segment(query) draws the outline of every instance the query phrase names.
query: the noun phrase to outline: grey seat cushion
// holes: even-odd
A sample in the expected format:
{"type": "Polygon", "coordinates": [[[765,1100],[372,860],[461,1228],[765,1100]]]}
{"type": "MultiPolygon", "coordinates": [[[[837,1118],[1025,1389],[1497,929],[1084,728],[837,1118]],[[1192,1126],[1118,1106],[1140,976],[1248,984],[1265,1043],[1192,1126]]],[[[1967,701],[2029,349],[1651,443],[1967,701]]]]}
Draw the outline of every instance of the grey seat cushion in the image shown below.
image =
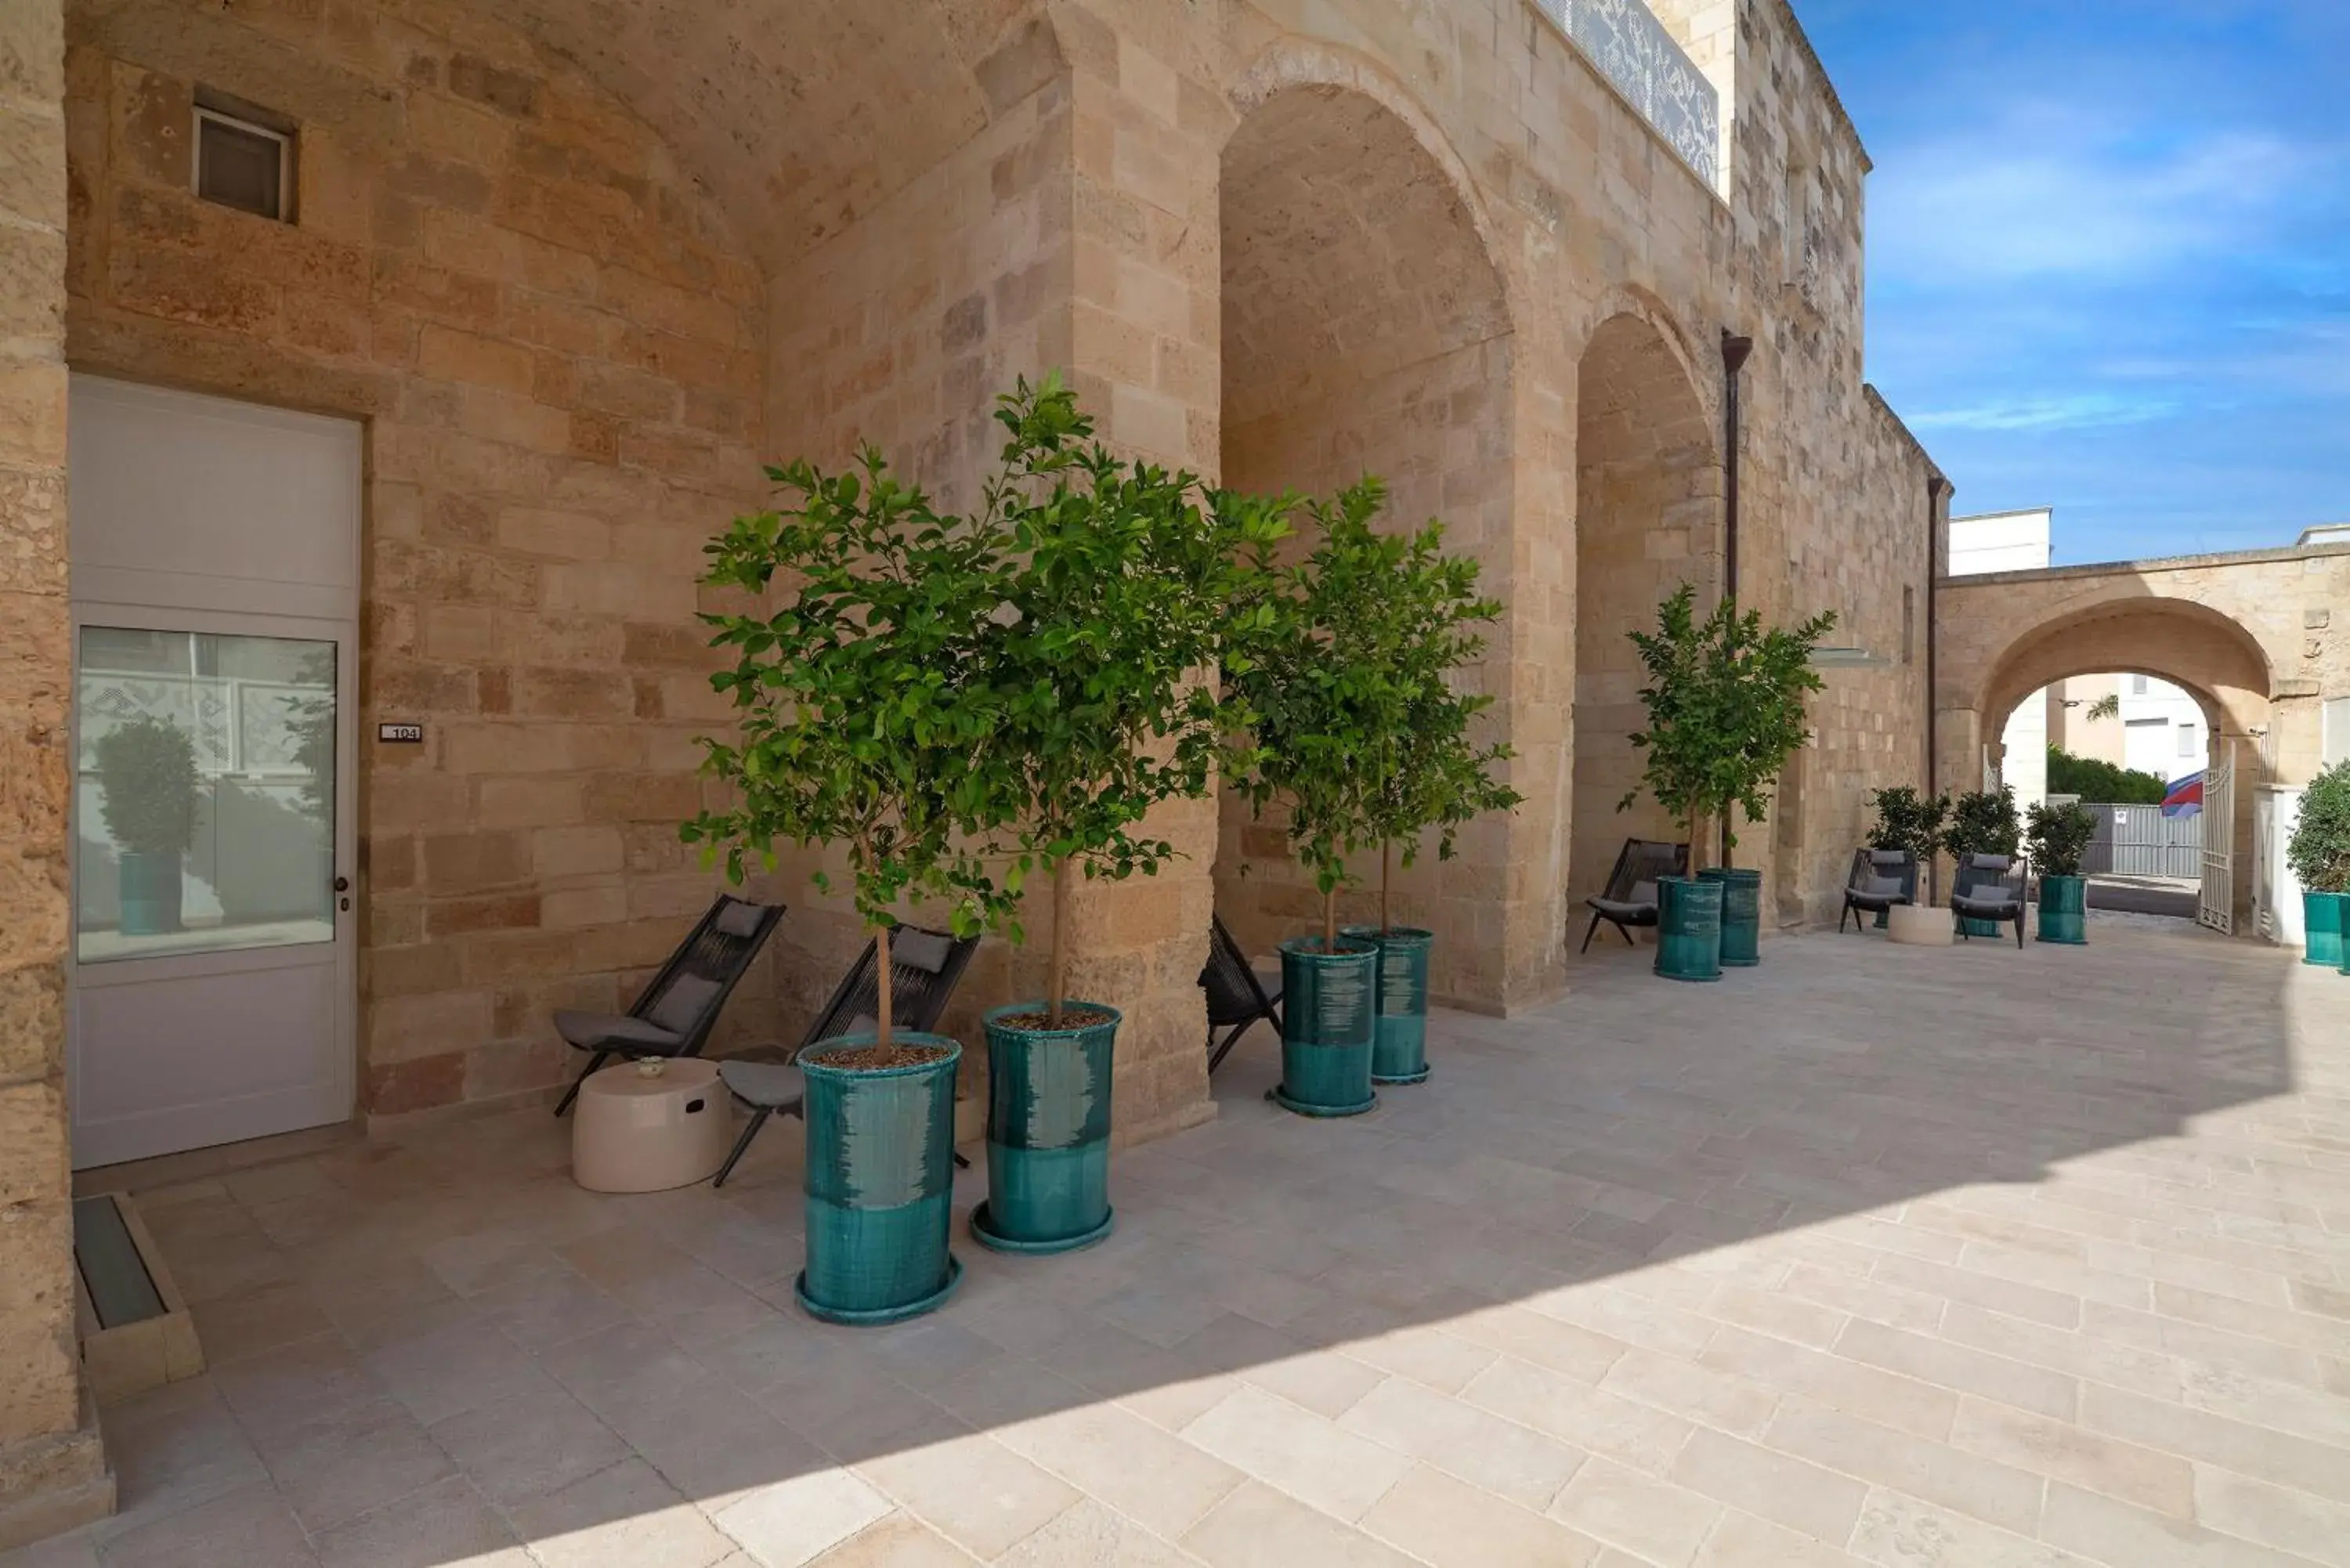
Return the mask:
{"type": "Polygon", "coordinates": [[[704,1011],[723,988],[718,980],[688,972],[675,974],[647,1012],[647,1018],[652,1023],[681,1036],[693,1030],[704,1011]]]}
{"type": "Polygon", "coordinates": [[[1908,904],[1910,900],[1898,893],[1898,889],[1888,892],[1854,888],[1846,891],[1846,901],[1848,906],[1873,911],[1882,911],[1895,906],[1908,904]]]}
{"type": "Polygon", "coordinates": [[[743,939],[755,935],[764,911],[761,906],[750,902],[733,901],[713,920],[713,929],[724,935],[743,939]]]}
{"type": "Polygon", "coordinates": [[[955,945],[951,938],[926,930],[900,928],[891,933],[890,956],[893,965],[904,965],[932,974],[941,973],[955,945]]]}
{"type": "Polygon", "coordinates": [[[603,1050],[665,1055],[673,1054],[681,1043],[681,1033],[645,1020],[627,1016],[558,1009],[552,1016],[557,1034],[571,1045],[585,1050],[603,1050]]]}
{"type": "Polygon", "coordinates": [[[1994,886],[1966,894],[1955,895],[1952,899],[1952,908],[1961,913],[1985,918],[2009,916],[2021,912],[2023,900],[2015,890],[1994,886]]]}
{"type": "Polygon", "coordinates": [[[798,1106],[805,1096],[805,1076],[797,1066],[728,1059],[718,1064],[720,1077],[731,1092],[753,1106],[773,1110],[785,1110],[798,1106]]]}
{"type": "Polygon", "coordinates": [[[1867,854],[1870,863],[1875,867],[1898,868],[1907,865],[1908,857],[1903,851],[1894,850],[1868,850],[1867,854]]]}

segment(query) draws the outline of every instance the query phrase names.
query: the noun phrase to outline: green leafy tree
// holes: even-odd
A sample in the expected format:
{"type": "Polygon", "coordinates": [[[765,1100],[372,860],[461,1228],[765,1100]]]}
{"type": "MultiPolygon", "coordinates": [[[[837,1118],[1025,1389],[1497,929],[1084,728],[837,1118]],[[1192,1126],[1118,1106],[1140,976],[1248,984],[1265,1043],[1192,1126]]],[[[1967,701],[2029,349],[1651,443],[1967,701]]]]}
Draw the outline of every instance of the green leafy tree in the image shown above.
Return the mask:
{"type": "Polygon", "coordinates": [[[2103,760],[2080,757],[2054,745],[2048,748],[2047,787],[2052,793],[2074,794],[2084,801],[2103,804],[2158,804],[2168,794],[2168,782],[2159,775],[2140,770],[2126,770],[2103,760]]]}
{"type": "Polygon", "coordinates": [[[1945,831],[1943,847],[1956,858],[1977,854],[2017,856],[2022,839],[2022,826],[2010,788],[2003,785],[1996,791],[1970,792],[1960,794],[1952,805],[1950,825],[1945,831]]]}
{"type": "Polygon", "coordinates": [[[1922,864],[1931,858],[1941,842],[1943,824],[1951,806],[1948,794],[1923,796],[1912,786],[1898,786],[1873,791],[1872,799],[1878,818],[1867,836],[1867,846],[1876,850],[1907,852],[1922,864]]]}
{"type": "Polygon", "coordinates": [[[2296,826],[2286,845],[2286,859],[2304,889],[2318,892],[2350,892],[2350,761],[2344,761],[2319,774],[2303,792],[2296,826]]]}
{"type": "Polygon", "coordinates": [[[152,714],[141,714],[115,726],[93,743],[95,767],[101,793],[100,814],[109,838],[124,852],[177,858],[193,844],[199,778],[192,741],[185,730],[152,714]]]}
{"type": "MultiPolygon", "coordinates": [[[[1630,738],[1644,755],[1643,784],[1684,828],[1694,856],[1703,852],[1699,830],[1719,815],[1725,853],[1738,843],[1730,812],[1738,806],[1749,824],[1762,820],[1768,810],[1771,788],[1791,755],[1810,738],[1804,700],[1824,684],[1809,661],[1812,651],[1835,622],[1834,612],[1823,612],[1792,628],[1764,628],[1760,611],[1742,611],[1727,598],[1700,623],[1694,615],[1695,588],[1685,582],[1659,607],[1658,630],[1629,632],[1649,682],[1638,691],[1647,712],[1647,728],[1630,738]]],[[[1626,810],[1639,797],[1636,787],[1618,803],[1626,810]]]]}
{"type": "MultiPolygon", "coordinates": [[[[1337,950],[1336,894],[1354,880],[1347,858],[1383,842],[1408,814],[1397,787],[1404,764],[1392,742],[1423,697],[1423,649],[1406,650],[1402,634],[1410,618],[1398,614],[1388,601],[1413,542],[1382,535],[1370,527],[1385,495],[1379,482],[1367,478],[1326,501],[1304,503],[1319,531],[1318,544],[1302,561],[1278,565],[1266,543],[1251,547],[1252,581],[1235,612],[1250,628],[1243,639],[1244,666],[1229,676],[1233,692],[1255,716],[1256,765],[1235,783],[1259,808],[1276,797],[1287,799],[1292,851],[1314,874],[1324,906],[1323,936],[1326,950],[1337,950]]],[[[1284,512],[1297,503],[1284,498],[1268,504],[1284,512]]]]}
{"type": "Polygon", "coordinates": [[[1388,591],[1378,608],[1389,620],[1397,674],[1409,688],[1394,711],[1394,722],[1380,741],[1373,801],[1381,847],[1379,927],[1392,929],[1392,879],[1398,845],[1404,867],[1415,865],[1425,834],[1435,828],[1438,858],[1452,857],[1460,828],[1479,815],[1513,808],[1523,797],[1493,777],[1493,769],[1515,754],[1506,743],[1479,744],[1471,734],[1476,716],[1492,705],[1492,696],[1461,690],[1461,672],[1483,656],[1487,638],[1477,628],[1499,619],[1502,601],[1475,594],[1481,565],[1471,557],[1444,554],[1442,524],[1433,519],[1409,536],[1378,536],[1378,548],[1392,563],[1388,591]]]}
{"type": "Polygon", "coordinates": [[[2042,877],[2079,876],[2085,855],[2096,834],[2096,815],[2077,802],[2054,805],[2036,804],[2029,808],[2026,836],[2032,866],[2042,877]]]}
{"type": "Polygon", "coordinates": [[[1049,976],[1049,1026],[1063,1026],[1072,888],[1076,875],[1117,880],[1156,874],[1176,847],[1140,829],[1149,811],[1163,801],[1202,797],[1211,786],[1228,737],[1250,719],[1237,697],[1221,693],[1211,667],[1245,676],[1249,662],[1233,632],[1233,604],[1243,597],[1244,551],[1270,545],[1287,531],[1281,514],[1268,505],[1210,505],[1196,476],[1121,459],[1093,440],[1094,425],[1055,378],[1033,389],[1024,379],[995,415],[1009,433],[1001,471],[986,488],[986,514],[1017,558],[1002,587],[1007,609],[990,641],[988,681],[1002,695],[1001,722],[983,752],[989,796],[1016,807],[1004,891],[1017,895],[1032,872],[1053,874],[1055,905],[1049,976]]]}
{"type": "Polygon", "coordinates": [[[711,679],[735,703],[739,734],[730,742],[705,738],[703,771],[727,784],[731,805],[704,812],[680,829],[739,883],[753,861],[772,867],[777,844],[837,845],[847,858],[853,903],[879,946],[879,1040],[891,1039],[889,942],[898,904],[908,896],[946,901],[956,933],[968,936],[1009,918],[1013,898],[991,875],[985,840],[1020,805],[988,749],[1011,715],[992,678],[991,654],[1016,570],[994,518],[941,516],[922,491],[899,483],[879,451],[867,445],[852,472],[827,475],[804,460],[766,471],[792,504],[739,518],[710,546],[706,583],[746,591],[758,603],[780,585],[781,607],[704,615],[716,647],[733,649],[735,664],[711,679]]]}

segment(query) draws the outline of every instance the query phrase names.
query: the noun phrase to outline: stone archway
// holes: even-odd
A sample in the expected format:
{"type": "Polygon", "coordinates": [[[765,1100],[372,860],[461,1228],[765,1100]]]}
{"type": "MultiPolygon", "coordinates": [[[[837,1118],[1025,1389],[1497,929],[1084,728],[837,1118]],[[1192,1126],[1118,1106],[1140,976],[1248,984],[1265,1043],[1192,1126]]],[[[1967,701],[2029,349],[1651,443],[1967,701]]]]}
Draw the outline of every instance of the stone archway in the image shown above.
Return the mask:
{"type": "MultiPolygon", "coordinates": [[[[1505,594],[1510,559],[1514,339],[1503,286],[1455,160],[1417,122],[1359,85],[1311,81],[1275,86],[1247,111],[1223,149],[1222,172],[1222,479],[1237,489],[1328,493],[1372,472],[1390,485],[1389,523],[1399,528],[1442,516],[1450,545],[1483,559],[1487,590],[1505,594]]],[[[1432,856],[1399,877],[1400,918],[1463,934],[1440,947],[1433,989],[1444,997],[1498,1006],[1503,990],[1500,931],[1482,939],[1504,897],[1506,829],[1498,819],[1464,833],[1458,857],[1439,867],[1432,856]]],[[[1290,862],[1278,822],[1252,819],[1244,801],[1226,798],[1217,869],[1218,906],[1247,948],[1259,951],[1304,929],[1319,910],[1310,885],[1290,862]]],[[[1476,678],[1499,695],[1507,659],[1498,646],[1476,678]]]]}
{"type": "Polygon", "coordinates": [[[1621,813],[1617,804],[1638,784],[1641,763],[1629,738],[1640,726],[1638,658],[1626,633],[1654,625],[1656,606],[1684,580],[1697,586],[1701,607],[1711,607],[1721,580],[1722,475],[1715,431],[1676,342],[1644,311],[1626,310],[1607,317],[1591,336],[1579,365],[1575,529],[1575,630],[1569,897],[1576,901],[1601,891],[1626,836],[1672,837],[1679,832],[1660,806],[1644,797],[1621,813]]]}
{"type": "MultiPolygon", "coordinates": [[[[2044,688],[2074,676],[2101,673],[2144,674],[2169,681],[2190,693],[2204,714],[2207,766],[2232,763],[2238,782],[2235,808],[2224,834],[2240,867],[2247,865],[2252,851],[2251,785],[2271,781],[2274,770],[2271,745],[2274,679],[2269,657],[2251,630],[2220,610],[2187,599],[2141,597],[2097,602],[2055,613],[2018,634],[1992,659],[1981,676],[1970,730],[1977,751],[1998,749],[2008,716],[2019,704],[2044,688]]],[[[1960,756],[1945,767],[1944,782],[1965,788],[1979,787],[1960,756]]],[[[2235,883],[2236,917],[2245,919],[2251,905],[2252,877],[2240,873],[2235,883]]],[[[2206,822],[2207,836],[2219,826],[2206,822]]]]}

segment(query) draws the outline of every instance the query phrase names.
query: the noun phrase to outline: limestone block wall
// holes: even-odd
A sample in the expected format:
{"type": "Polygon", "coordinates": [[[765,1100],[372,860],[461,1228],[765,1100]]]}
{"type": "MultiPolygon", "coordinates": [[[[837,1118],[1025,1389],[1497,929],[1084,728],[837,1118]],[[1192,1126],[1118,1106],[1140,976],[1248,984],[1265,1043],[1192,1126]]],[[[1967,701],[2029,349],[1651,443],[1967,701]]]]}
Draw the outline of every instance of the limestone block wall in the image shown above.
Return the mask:
{"type": "MultiPolygon", "coordinates": [[[[702,800],[692,737],[717,718],[696,611],[702,542],[754,497],[764,328],[760,277],[720,215],[629,109],[483,10],[430,5],[217,8],[139,1],[76,10],[66,103],[71,129],[71,357],[76,368],[360,418],[369,423],[360,733],[382,719],[423,722],[423,747],[361,748],[362,1109],[383,1115],[544,1089],[574,1064],[547,1025],[554,1006],[619,1006],[709,898],[713,881],[681,853],[674,826],[702,800]],[[190,195],[191,97],[199,85],[257,103],[298,121],[299,223],[275,223],[190,195]]],[[[736,1028],[767,1028],[764,974],[732,1008],[736,1028]]]]}
{"type": "Polygon", "coordinates": [[[67,867],[68,613],[65,491],[67,380],[63,332],[68,216],[61,18],[55,5],[26,4],[0,10],[0,145],[9,149],[0,185],[0,1552],[109,1511],[114,1490],[86,1403],[77,1346],[63,1044],[63,961],[68,918],[67,867]]]}
{"type": "MultiPolygon", "coordinates": [[[[1219,102],[1205,97],[1153,48],[1148,28],[1124,35],[1087,7],[1070,6],[1045,25],[1014,26],[976,73],[986,98],[985,125],[891,196],[777,272],[772,284],[771,440],[775,452],[839,462],[865,440],[879,445],[944,508],[972,505],[1003,444],[991,410],[1016,377],[1065,370],[1107,441],[1153,461],[1215,474],[1213,226],[1198,237],[1193,214],[1213,212],[1213,184],[1199,176],[1219,102]]],[[[1122,1141],[1153,1137],[1213,1114],[1205,1092],[1203,1009],[1197,986],[1211,903],[1215,809],[1212,800],[1167,806],[1149,826],[1186,853],[1158,877],[1118,885],[1081,882],[1072,897],[1072,986],[1122,1008],[1116,1118],[1122,1141]]],[[[803,852],[783,857],[776,887],[795,910],[778,940],[785,1037],[794,1038],[867,938],[845,898],[820,896],[806,880],[820,857],[803,852]]],[[[981,1075],[979,1015],[987,1008],[1040,991],[1052,920],[1049,886],[1027,900],[1024,949],[997,939],[983,944],[945,1023],[968,1044],[966,1078],[981,1075]]],[[[941,913],[910,906],[904,918],[943,924],[941,913]]]]}

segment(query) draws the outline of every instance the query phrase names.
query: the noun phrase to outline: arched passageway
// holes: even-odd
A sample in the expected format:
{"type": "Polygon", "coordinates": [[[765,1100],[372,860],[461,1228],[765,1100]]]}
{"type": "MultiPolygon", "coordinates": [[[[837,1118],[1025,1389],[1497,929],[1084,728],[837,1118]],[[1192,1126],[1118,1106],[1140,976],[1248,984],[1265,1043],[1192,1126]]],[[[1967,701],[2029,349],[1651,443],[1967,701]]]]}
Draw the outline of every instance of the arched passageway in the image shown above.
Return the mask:
{"type": "Polygon", "coordinates": [[[1656,605],[1684,580],[1697,585],[1701,608],[1711,605],[1721,582],[1722,476],[1715,435],[1685,363],[1663,330],[1642,313],[1610,316],[1592,336],[1579,366],[1575,532],[1575,666],[1569,896],[1577,901],[1602,889],[1626,836],[1670,837],[1678,831],[1660,807],[1645,797],[1620,814],[1617,805],[1639,782],[1640,760],[1628,737],[1641,726],[1638,656],[1627,632],[1654,627],[1656,605]]]}
{"type": "Polygon", "coordinates": [[[2059,611],[2015,635],[1989,663],[1969,725],[1980,761],[1971,773],[1962,756],[1945,763],[1945,784],[1976,789],[1991,770],[2011,766],[2001,742],[2010,714],[2043,689],[2076,676],[2105,673],[2142,674],[2169,681],[2189,692],[2203,712],[2205,742],[2200,759],[2180,759],[2173,772],[2185,774],[2199,767],[2230,767],[2235,784],[2225,825],[2207,815],[2202,825],[2206,849],[2228,849],[2235,874],[2229,898],[2240,921],[2250,910],[2253,884],[2248,867],[2253,846],[2252,788],[2273,778],[2272,676],[2268,657],[2251,631],[2222,611],[2186,599],[2139,597],[2096,602],[2059,611]]]}
{"type": "MultiPolygon", "coordinates": [[[[1222,171],[1222,481],[1239,489],[1328,493],[1372,472],[1390,484],[1389,524],[1400,529],[1441,515],[1451,545],[1484,558],[1488,591],[1505,593],[1511,503],[1513,337],[1504,293],[1464,191],[1420,128],[1366,92],[1327,84],[1279,89],[1245,115],[1223,151],[1222,171]]],[[[1278,820],[1253,820],[1244,802],[1226,798],[1217,872],[1218,908],[1253,951],[1304,929],[1319,909],[1309,882],[1290,862],[1278,820]]],[[[1454,861],[1426,860],[1401,878],[1399,919],[1467,933],[1475,920],[1492,924],[1502,901],[1506,838],[1497,819],[1471,826],[1454,861]]],[[[1495,938],[1441,944],[1433,985],[1440,996],[1499,1002],[1502,943],[1495,938]]],[[[1499,681],[1506,661],[1498,645],[1474,680],[1499,681]]]]}

